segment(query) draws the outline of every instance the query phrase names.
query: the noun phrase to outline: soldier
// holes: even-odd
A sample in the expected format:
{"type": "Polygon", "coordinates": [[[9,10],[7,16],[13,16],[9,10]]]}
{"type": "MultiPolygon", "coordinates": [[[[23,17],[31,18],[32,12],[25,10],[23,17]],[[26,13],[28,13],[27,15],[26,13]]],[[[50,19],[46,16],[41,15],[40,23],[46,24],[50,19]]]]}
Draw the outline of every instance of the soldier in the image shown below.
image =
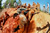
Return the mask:
{"type": "Polygon", "coordinates": [[[31,16],[34,12],[34,10],[32,8],[29,12],[28,20],[30,21],[31,20],[31,16]]]}
{"type": "Polygon", "coordinates": [[[8,3],[7,8],[10,8],[11,3],[8,3]]]}
{"type": "Polygon", "coordinates": [[[27,5],[26,4],[25,2],[23,5],[23,6],[25,9],[27,5]]]}
{"type": "Polygon", "coordinates": [[[5,6],[6,9],[7,4],[6,6],[6,2],[4,6],[5,6]]]}
{"type": "Polygon", "coordinates": [[[2,27],[0,27],[0,33],[2,33],[2,27]]]}
{"type": "Polygon", "coordinates": [[[40,11],[40,4],[37,2],[36,8],[37,7],[36,9],[39,11],[40,11]]]}
{"type": "Polygon", "coordinates": [[[19,4],[17,5],[21,6],[22,5],[21,0],[18,1],[19,4]]]}
{"type": "Polygon", "coordinates": [[[49,13],[49,3],[47,3],[47,13],[49,13]]]}
{"type": "Polygon", "coordinates": [[[15,1],[14,3],[14,7],[17,7],[17,3],[15,1]]]}
{"type": "Polygon", "coordinates": [[[21,24],[19,25],[21,29],[23,27],[25,26],[23,25],[27,23],[27,19],[25,15],[24,16],[24,11],[22,11],[20,15],[19,15],[21,23],[21,24]]]}
{"type": "Polygon", "coordinates": [[[36,9],[36,5],[33,1],[33,3],[32,7],[36,9]]]}
{"type": "Polygon", "coordinates": [[[31,6],[32,5],[28,4],[27,8],[31,8],[31,6]]]}
{"type": "Polygon", "coordinates": [[[46,11],[45,7],[45,3],[43,6],[43,11],[45,12],[46,11]]]}

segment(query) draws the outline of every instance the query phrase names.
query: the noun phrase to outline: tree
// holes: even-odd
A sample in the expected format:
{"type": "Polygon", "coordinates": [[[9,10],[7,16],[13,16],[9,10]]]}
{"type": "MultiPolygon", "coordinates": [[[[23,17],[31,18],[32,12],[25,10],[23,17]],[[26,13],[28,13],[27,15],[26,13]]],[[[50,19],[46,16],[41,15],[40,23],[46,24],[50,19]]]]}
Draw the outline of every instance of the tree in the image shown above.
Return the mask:
{"type": "Polygon", "coordinates": [[[21,4],[21,0],[19,0],[18,3],[21,4]]]}
{"type": "Polygon", "coordinates": [[[11,0],[11,7],[15,6],[14,5],[14,2],[16,2],[16,0],[11,0]]]}
{"type": "Polygon", "coordinates": [[[20,3],[21,3],[21,0],[17,1],[20,3]]]}
{"type": "Polygon", "coordinates": [[[6,7],[8,4],[10,0],[6,0],[5,4],[4,2],[2,8],[6,8],[6,7]]]}
{"type": "Polygon", "coordinates": [[[7,6],[10,2],[10,7],[13,7],[14,6],[14,2],[16,2],[16,0],[6,0],[6,1],[3,6],[4,8],[5,6],[6,5],[7,6]]]}
{"type": "Polygon", "coordinates": [[[0,10],[1,8],[1,1],[3,0],[0,0],[0,10]]]}

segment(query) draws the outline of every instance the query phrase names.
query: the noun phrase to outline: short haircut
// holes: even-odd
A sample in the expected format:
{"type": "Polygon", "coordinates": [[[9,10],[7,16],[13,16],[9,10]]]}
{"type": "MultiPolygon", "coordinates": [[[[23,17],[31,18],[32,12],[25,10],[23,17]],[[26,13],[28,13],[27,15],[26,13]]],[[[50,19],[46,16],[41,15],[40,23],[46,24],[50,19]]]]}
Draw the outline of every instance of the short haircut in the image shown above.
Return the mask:
{"type": "Polygon", "coordinates": [[[18,13],[21,14],[21,11],[18,13]]]}
{"type": "Polygon", "coordinates": [[[16,12],[13,16],[14,19],[18,14],[16,12]]]}

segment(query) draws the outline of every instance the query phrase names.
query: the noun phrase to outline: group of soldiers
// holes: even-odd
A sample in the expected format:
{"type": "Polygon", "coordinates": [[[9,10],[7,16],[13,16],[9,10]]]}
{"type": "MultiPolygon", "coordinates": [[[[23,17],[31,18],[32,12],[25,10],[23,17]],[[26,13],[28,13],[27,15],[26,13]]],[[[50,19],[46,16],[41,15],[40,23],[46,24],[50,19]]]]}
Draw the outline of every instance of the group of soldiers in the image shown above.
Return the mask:
{"type": "MultiPolygon", "coordinates": [[[[40,10],[40,5],[37,1],[37,6],[33,1],[33,3],[32,7],[29,3],[27,7],[26,3],[25,3],[22,5],[21,3],[17,4],[17,2],[14,2],[14,7],[21,6],[19,7],[30,8],[35,8],[39,10],[40,10]]],[[[10,8],[11,3],[8,3],[7,8],[10,8]]]]}
{"type": "Polygon", "coordinates": [[[45,7],[45,3],[43,6],[43,11],[49,13],[49,3],[47,3],[47,10],[45,7]]]}
{"type": "MultiPolygon", "coordinates": [[[[34,13],[35,14],[40,11],[40,4],[37,2],[37,5],[33,2],[33,5],[32,6],[29,3],[27,7],[26,3],[22,5],[20,4],[20,5],[17,5],[17,7],[15,6],[16,3],[14,5],[16,8],[9,8],[9,9],[7,9],[7,11],[3,13],[3,15],[0,17],[0,23],[2,24],[0,25],[2,27],[3,33],[7,33],[10,32],[10,33],[13,33],[14,30],[13,29],[17,27],[23,29],[25,24],[29,23],[34,13]],[[13,26],[15,26],[13,27],[13,26]],[[7,29],[9,29],[7,30],[7,29]],[[28,22],[29,21],[29,22],[28,22]],[[9,30],[9,31],[8,31],[9,30]]],[[[10,5],[10,4],[9,5],[10,5]]],[[[22,30],[23,31],[23,30],[22,30]]],[[[21,33],[21,32],[20,33],[21,33]]]]}
{"type": "MultiPolygon", "coordinates": [[[[33,3],[32,7],[29,3],[27,7],[26,3],[25,3],[22,5],[21,3],[17,4],[17,2],[14,2],[13,6],[14,4],[14,7],[20,6],[21,7],[25,6],[23,7],[28,8],[33,8],[33,7],[39,10],[38,11],[40,10],[40,5],[37,1],[37,6],[33,1],[33,3]]],[[[49,13],[49,3],[47,3],[47,10],[45,7],[45,3],[43,6],[43,11],[49,13]]],[[[11,3],[8,3],[7,8],[10,8],[11,3]]],[[[5,4],[5,6],[6,6],[6,5],[5,4]]]]}

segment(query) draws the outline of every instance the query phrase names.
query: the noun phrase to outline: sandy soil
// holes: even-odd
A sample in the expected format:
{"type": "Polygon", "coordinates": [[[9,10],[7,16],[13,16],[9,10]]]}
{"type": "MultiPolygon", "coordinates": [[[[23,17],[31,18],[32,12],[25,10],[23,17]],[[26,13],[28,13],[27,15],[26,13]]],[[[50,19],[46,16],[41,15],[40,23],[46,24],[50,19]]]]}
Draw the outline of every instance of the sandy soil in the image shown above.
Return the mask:
{"type": "MultiPolygon", "coordinates": [[[[42,28],[47,25],[47,21],[48,22],[50,23],[50,15],[47,13],[41,12],[38,14],[36,14],[33,16],[31,21],[34,21],[36,25],[36,27],[41,27],[42,28]]],[[[37,31],[36,29],[36,33],[46,33],[48,29],[48,27],[40,31],[37,31]]]]}

